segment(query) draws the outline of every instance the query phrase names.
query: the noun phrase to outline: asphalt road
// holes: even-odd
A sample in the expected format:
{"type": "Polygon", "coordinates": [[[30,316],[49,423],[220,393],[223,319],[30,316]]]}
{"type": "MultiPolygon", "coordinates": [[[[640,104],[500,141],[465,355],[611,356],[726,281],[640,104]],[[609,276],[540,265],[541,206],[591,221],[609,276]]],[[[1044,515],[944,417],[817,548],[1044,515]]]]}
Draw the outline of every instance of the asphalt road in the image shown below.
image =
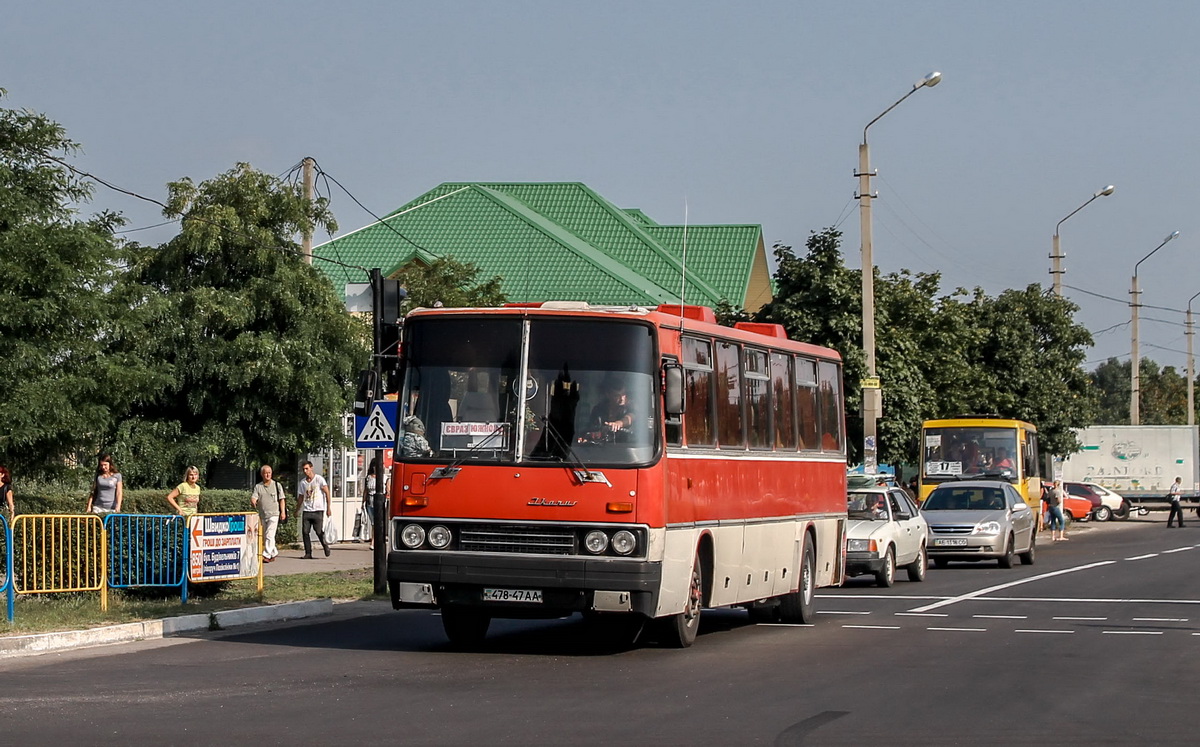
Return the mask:
{"type": "Polygon", "coordinates": [[[889,590],[861,580],[821,593],[814,627],[751,625],[743,611],[705,611],[697,644],[682,652],[649,645],[616,650],[584,641],[586,627],[578,621],[497,621],[482,651],[461,654],[447,647],[436,614],[389,611],[383,605],[347,607],[335,619],[0,662],[0,738],[8,744],[323,744],[342,743],[467,744],[657,743],[664,744],[1069,744],[1196,743],[1194,704],[1200,688],[1200,522],[1167,531],[1159,513],[1147,520],[1083,527],[1067,543],[1041,543],[1036,565],[1013,568],[965,564],[930,570],[924,584],[900,580],[889,590]]]}

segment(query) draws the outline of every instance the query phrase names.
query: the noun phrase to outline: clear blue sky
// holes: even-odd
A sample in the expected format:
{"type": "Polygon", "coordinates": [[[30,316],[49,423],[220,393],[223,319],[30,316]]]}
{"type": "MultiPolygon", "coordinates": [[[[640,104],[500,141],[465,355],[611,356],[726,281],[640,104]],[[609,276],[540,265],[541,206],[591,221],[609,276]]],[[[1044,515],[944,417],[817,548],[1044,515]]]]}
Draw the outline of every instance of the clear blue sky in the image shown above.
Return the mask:
{"type": "MultiPolygon", "coordinates": [[[[9,90],[4,106],[35,109],[59,121],[85,149],[77,164],[129,189],[162,198],[166,182],[185,176],[202,181],[241,161],[280,174],[309,154],[376,213],[384,213],[447,180],[564,180],[585,182],[622,207],[640,207],[660,222],[699,223],[760,223],[767,239],[801,247],[810,232],[841,222],[848,264],[858,266],[859,235],[853,174],[863,127],[932,69],[944,73],[941,86],[919,91],[870,129],[872,164],[880,173],[875,211],[875,260],[883,270],[941,271],[945,287],[982,285],[988,292],[1050,281],[1048,256],[1055,224],[1108,183],[1118,188],[1063,224],[1068,284],[1118,301],[1068,291],[1097,340],[1088,362],[1130,354],[1128,293],[1133,265],[1174,229],[1182,235],[1140,267],[1143,303],[1181,310],[1200,287],[1200,214],[1197,210],[1200,2],[1127,2],[597,2],[288,3],[18,2],[8,5],[0,29],[0,86],[9,90]]],[[[1181,369],[1186,362],[1182,312],[1143,310],[1142,354],[1181,369]]],[[[162,221],[154,208],[99,188],[92,207],[120,210],[135,228],[162,221]]],[[[336,191],[333,206],[343,232],[372,219],[336,191]]],[[[164,241],[162,230],[130,234],[144,241],[164,241]]]]}

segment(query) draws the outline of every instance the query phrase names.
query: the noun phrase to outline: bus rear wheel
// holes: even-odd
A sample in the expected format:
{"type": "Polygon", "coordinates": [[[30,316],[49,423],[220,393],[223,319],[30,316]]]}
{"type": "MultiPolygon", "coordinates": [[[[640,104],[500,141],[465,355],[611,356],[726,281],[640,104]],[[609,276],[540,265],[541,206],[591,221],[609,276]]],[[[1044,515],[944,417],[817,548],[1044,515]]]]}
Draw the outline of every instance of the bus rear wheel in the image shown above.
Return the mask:
{"type": "Polygon", "coordinates": [[[441,609],[441,617],[444,630],[451,643],[458,647],[471,647],[480,645],[485,638],[491,621],[491,616],[478,610],[452,606],[441,609]]]}
{"type": "Polygon", "coordinates": [[[704,579],[700,556],[697,554],[694,560],[685,607],[682,612],[665,618],[661,621],[662,641],[665,645],[675,648],[687,648],[693,644],[697,636],[703,599],[704,579]]]}
{"type": "Polygon", "coordinates": [[[799,590],[781,597],[779,609],[779,617],[782,622],[792,624],[813,624],[815,617],[814,601],[815,591],[815,552],[812,546],[811,537],[806,537],[802,560],[799,590]]]}

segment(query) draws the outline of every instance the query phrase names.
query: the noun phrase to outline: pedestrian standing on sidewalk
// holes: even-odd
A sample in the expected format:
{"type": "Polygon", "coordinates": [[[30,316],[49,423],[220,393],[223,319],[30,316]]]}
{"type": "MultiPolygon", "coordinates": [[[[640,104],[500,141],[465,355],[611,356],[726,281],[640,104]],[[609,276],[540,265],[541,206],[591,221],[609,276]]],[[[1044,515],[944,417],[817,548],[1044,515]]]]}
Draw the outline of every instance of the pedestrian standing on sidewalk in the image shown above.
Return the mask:
{"type": "Polygon", "coordinates": [[[258,511],[261,521],[264,541],[263,548],[263,561],[268,563],[274,561],[278,554],[276,543],[276,535],[279,522],[287,520],[285,495],[281,484],[273,479],[273,468],[265,463],[260,469],[261,480],[253,489],[251,503],[258,511]]]}
{"type": "Polygon", "coordinates": [[[1167,522],[1167,527],[1171,528],[1173,519],[1177,516],[1179,528],[1183,528],[1183,513],[1181,505],[1181,477],[1176,476],[1174,483],[1170,487],[1168,493],[1168,497],[1170,501],[1170,509],[1167,522]]]}
{"type": "Polygon", "coordinates": [[[1064,519],[1061,508],[1061,489],[1058,483],[1051,483],[1044,492],[1043,499],[1047,505],[1052,541],[1061,541],[1066,540],[1065,533],[1064,519]]]}
{"type": "Polygon", "coordinates": [[[298,508],[302,514],[301,530],[305,553],[303,557],[308,560],[313,558],[311,545],[310,528],[315,532],[322,546],[326,557],[330,556],[331,552],[324,531],[324,518],[332,515],[332,511],[329,488],[323,477],[314,473],[312,461],[304,461],[303,466],[304,479],[298,483],[298,508]]]}
{"type": "Polygon", "coordinates": [[[88,497],[86,509],[87,513],[104,514],[120,511],[123,499],[123,483],[121,474],[116,470],[111,455],[105,454],[100,457],[93,483],[92,489],[88,497]]]}
{"type": "Polygon", "coordinates": [[[198,467],[190,466],[186,469],[183,481],[166,496],[166,500],[177,514],[185,518],[198,513],[198,504],[200,499],[199,472],[198,467]]]}
{"type": "Polygon", "coordinates": [[[11,473],[7,467],[0,465],[0,501],[7,512],[10,521],[15,515],[15,507],[13,493],[11,483],[11,473]]]}

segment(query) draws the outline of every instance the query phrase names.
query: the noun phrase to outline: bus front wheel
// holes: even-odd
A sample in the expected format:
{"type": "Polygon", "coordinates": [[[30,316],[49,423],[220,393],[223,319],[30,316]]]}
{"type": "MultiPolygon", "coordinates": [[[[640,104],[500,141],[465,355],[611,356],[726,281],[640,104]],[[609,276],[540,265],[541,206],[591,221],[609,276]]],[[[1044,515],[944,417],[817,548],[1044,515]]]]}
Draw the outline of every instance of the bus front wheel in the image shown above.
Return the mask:
{"type": "Polygon", "coordinates": [[[663,643],[668,646],[676,648],[686,648],[693,644],[697,636],[703,599],[704,579],[700,556],[697,554],[694,560],[685,607],[681,613],[662,619],[663,643]]]}
{"type": "Polygon", "coordinates": [[[451,643],[458,647],[471,647],[479,645],[484,640],[491,621],[491,616],[477,610],[452,606],[442,608],[441,617],[444,630],[451,643]]]}
{"type": "Polygon", "coordinates": [[[813,624],[815,616],[814,602],[815,586],[815,553],[812,546],[811,537],[807,537],[805,543],[802,561],[799,590],[783,596],[780,602],[779,615],[782,622],[793,624],[813,624]]]}

